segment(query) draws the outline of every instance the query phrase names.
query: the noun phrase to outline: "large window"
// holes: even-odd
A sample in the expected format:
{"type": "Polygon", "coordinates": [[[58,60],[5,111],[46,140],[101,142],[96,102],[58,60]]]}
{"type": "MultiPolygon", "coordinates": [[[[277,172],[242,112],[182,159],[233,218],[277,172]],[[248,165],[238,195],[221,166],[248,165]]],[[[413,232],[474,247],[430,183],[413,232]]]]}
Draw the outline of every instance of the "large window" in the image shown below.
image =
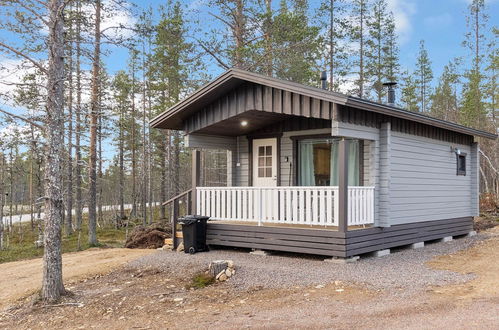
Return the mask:
{"type": "MultiPolygon", "coordinates": [[[[339,139],[331,138],[325,138],[323,139],[306,139],[298,141],[298,184],[304,186],[338,186],[338,153],[339,139]]],[[[359,140],[350,140],[349,147],[348,172],[348,184],[351,186],[360,186],[360,152],[361,146],[359,140]]]]}

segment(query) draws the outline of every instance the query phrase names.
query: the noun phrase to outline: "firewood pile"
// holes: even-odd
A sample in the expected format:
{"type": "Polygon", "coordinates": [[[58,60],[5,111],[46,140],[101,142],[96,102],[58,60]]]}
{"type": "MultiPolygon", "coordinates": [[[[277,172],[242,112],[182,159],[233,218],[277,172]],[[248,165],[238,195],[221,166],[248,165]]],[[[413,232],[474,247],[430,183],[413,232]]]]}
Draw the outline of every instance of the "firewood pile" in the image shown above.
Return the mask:
{"type": "Polygon", "coordinates": [[[155,249],[163,247],[165,239],[171,236],[171,230],[156,226],[138,226],[133,229],[126,241],[125,246],[126,248],[139,249],[155,249]]]}

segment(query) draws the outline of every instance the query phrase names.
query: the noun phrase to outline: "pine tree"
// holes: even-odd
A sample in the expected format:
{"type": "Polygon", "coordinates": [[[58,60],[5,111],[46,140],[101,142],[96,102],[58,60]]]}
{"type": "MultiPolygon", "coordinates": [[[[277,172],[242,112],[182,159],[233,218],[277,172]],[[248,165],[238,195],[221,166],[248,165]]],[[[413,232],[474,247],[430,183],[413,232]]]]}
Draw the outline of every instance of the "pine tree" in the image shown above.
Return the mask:
{"type": "Polygon", "coordinates": [[[420,40],[420,46],[417,58],[416,69],[414,73],[415,75],[415,81],[417,85],[418,97],[421,112],[427,112],[429,109],[429,103],[431,92],[431,82],[433,78],[433,73],[431,67],[431,62],[424,44],[424,40],[420,40]]]}
{"type": "Polygon", "coordinates": [[[485,12],[485,5],[484,0],[473,0],[469,6],[469,13],[467,19],[468,27],[469,31],[466,35],[463,45],[469,50],[472,57],[471,69],[467,70],[464,75],[466,80],[463,87],[463,96],[461,108],[460,119],[461,124],[478,128],[484,128],[486,113],[483,91],[483,73],[482,69],[484,56],[483,49],[485,42],[483,31],[488,18],[485,12]]]}
{"type": "Polygon", "coordinates": [[[366,73],[366,53],[367,29],[366,24],[369,7],[369,0],[351,0],[351,20],[354,20],[350,25],[349,34],[350,38],[349,38],[352,43],[356,44],[353,54],[352,68],[355,68],[352,72],[356,77],[354,82],[355,88],[352,92],[361,98],[366,97],[365,85],[367,80],[366,73]]]}
{"type": "Polygon", "coordinates": [[[117,187],[118,193],[119,217],[120,221],[126,219],[125,212],[125,199],[124,195],[125,189],[125,145],[126,123],[127,113],[131,107],[130,98],[132,87],[132,83],[130,77],[123,71],[118,71],[115,76],[112,84],[113,96],[116,105],[114,108],[114,112],[118,117],[117,123],[118,131],[117,142],[118,148],[119,174],[119,186],[117,187]]]}
{"type": "Polygon", "coordinates": [[[319,59],[320,44],[319,35],[319,27],[309,25],[307,13],[308,7],[305,1],[293,1],[293,7],[289,8],[286,1],[282,0],[280,6],[278,13],[273,19],[273,38],[274,64],[273,64],[275,76],[279,78],[305,84],[309,84],[314,81],[317,81],[317,72],[314,66],[315,62],[319,59]]]}
{"type": "Polygon", "coordinates": [[[346,82],[346,77],[348,73],[348,53],[345,44],[347,21],[345,17],[346,10],[346,6],[343,0],[323,0],[317,12],[317,17],[322,17],[325,19],[321,23],[321,28],[326,32],[322,39],[324,47],[320,46],[327,52],[321,56],[326,59],[324,66],[328,68],[329,76],[329,81],[328,86],[330,91],[339,91],[341,86],[346,82]]]}
{"type": "Polygon", "coordinates": [[[366,25],[369,37],[366,43],[366,72],[372,83],[372,88],[375,94],[375,98],[380,104],[385,93],[383,83],[385,79],[384,70],[385,28],[385,22],[387,14],[386,9],[386,0],[375,0],[372,4],[371,9],[366,21],[366,25]]]}
{"type": "Polygon", "coordinates": [[[420,111],[418,99],[417,89],[418,89],[416,82],[413,77],[413,75],[406,71],[402,75],[401,103],[406,110],[416,112],[420,111]]]}
{"type": "Polygon", "coordinates": [[[89,166],[89,176],[88,207],[88,241],[89,245],[93,246],[97,245],[96,227],[97,225],[97,127],[101,109],[99,104],[100,86],[100,78],[101,32],[100,28],[101,18],[101,0],[95,0],[94,47],[92,68],[91,89],[90,133],[89,166]]]}
{"type": "Polygon", "coordinates": [[[399,54],[398,39],[396,34],[395,25],[395,21],[394,16],[391,11],[385,22],[385,42],[383,51],[384,53],[384,63],[385,79],[389,82],[397,82],[399,75],[400,66],[399,59],[399,54]]]}
{"type": "Polygon", "coordinates": [[[449,121],[458,122],[459,103],[457,91],[459,80],[459,75],[456,66],[457,59],[444,67],[443,72],[439,79],[438,84],[431,98],[432,101],[430,111],[431,116],[449,121]]]}

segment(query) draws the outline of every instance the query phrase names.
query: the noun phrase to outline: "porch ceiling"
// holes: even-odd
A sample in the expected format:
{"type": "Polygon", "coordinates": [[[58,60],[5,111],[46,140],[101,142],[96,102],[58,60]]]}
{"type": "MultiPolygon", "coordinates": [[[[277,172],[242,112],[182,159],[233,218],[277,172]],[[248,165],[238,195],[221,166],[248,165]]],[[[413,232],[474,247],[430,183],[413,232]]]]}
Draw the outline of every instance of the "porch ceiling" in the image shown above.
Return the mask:
{"type": "Polygon", "coordinates": [[[272,113],[254,110],[250,110],[213,124],[196,131],[196,133],[210,135],[237,136],[250,134],[252,132],[273,124],[283,121],[293,116],[282,114],[272,113]],[[247,122],[247,126],[241,126],[243,121],[247,122]]]}

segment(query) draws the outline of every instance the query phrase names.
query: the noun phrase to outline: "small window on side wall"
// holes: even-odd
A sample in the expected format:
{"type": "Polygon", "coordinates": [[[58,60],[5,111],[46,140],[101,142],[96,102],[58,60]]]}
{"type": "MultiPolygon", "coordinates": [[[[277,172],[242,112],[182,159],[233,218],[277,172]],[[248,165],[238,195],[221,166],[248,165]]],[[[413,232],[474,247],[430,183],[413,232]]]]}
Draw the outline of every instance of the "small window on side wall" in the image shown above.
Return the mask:
{"type": "Polygon", "coordinates": [[[466,174],[466,154],[461,153],[461,154],[456,155],[457,165],[457,175],[465,176],[466,174]]]}

